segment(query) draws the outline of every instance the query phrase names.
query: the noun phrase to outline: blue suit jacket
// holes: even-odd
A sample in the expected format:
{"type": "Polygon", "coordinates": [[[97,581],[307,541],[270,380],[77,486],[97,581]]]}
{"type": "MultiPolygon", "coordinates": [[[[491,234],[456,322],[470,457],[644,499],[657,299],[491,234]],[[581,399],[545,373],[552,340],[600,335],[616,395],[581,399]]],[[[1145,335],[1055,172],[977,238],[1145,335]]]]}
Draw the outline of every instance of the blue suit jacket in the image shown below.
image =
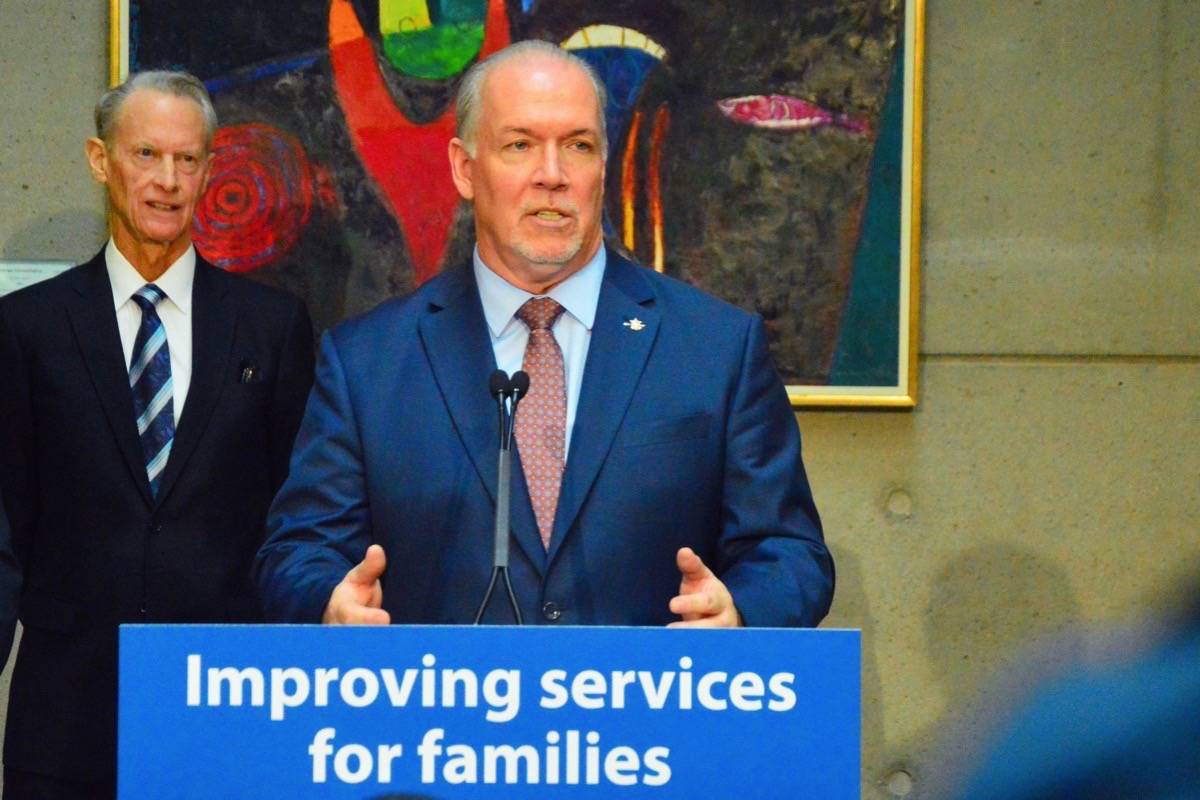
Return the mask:
{"type": "MultiPolygon", "coordinates": [[[[672,621],[667,601],[679,591],[676,549],[689,545],[723,578],[748,625],[816,625],[829,610],[834,574],[802,464],[798,426],[768,354],[760,320],[681,283],[628,262],[609,252],[549,551],[541,544],[517,454],[513,472],[511,578],[526,621],[565,624],[657,625],[672,621]]],[[[406,298],[394,300],[327,333],[321,344],[316,381],[294,450],[290,474],[268,514],[268,539],[256,561],[256,577],[270,619],[317,622],[332,590],[373,541],[385,547],[384,604],[395,623],[469,623],[491,577],[498,413],[487,389],[495,358],[470,267],[445,273],[406,298]]],[[[486,622],[512,622],[506,602],[492,602],[486,622]]]]}

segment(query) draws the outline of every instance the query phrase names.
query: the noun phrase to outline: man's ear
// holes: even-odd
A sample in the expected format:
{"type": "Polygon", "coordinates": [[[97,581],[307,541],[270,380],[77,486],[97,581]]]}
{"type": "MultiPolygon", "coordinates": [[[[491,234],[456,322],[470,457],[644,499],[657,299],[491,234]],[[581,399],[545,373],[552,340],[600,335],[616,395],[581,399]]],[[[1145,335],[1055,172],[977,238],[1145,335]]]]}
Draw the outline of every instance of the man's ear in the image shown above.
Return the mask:
{"type": "Polygon", "coordinates": [[[464,144],[460,138],[456,137],[449,140],[448,153],[452,177],[457,190],[463,199],[470,201],[474,199],[473,174],[473,161],[464,144]]]}
{"type": "Polygon", "coordinates": [[[215,153],[209,152],[204,161],[204,174],[198,196],[202,196],[207,190],[212,174],[212,165],[215,157],[215,153]]]}
{"type": "Polygon", "coordinates": [[[108,154],[107,149],[103,141],[96,137],[91,137],[85,141],[85,153],[92,176],[99,183],[107,184],[107,166],[108,154]]]}

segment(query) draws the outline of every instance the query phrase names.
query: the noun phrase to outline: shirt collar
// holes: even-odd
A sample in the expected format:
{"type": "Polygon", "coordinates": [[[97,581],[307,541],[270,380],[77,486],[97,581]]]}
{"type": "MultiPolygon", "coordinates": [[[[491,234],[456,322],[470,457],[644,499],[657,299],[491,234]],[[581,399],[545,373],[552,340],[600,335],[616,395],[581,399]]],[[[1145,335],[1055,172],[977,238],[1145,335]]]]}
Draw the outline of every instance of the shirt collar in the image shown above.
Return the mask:
{"type": "MultiPolygon", "coordinates": [[[[606,248],[601,246],[594,257],[579,270],[555,286],[546,294],[562,305],[564,310],[590,331],[594,323],[601,285],[606,265],[606,248]]],[[[499,338],[507,326],[514,321],[517,310],[534,295],[513,285],[498,275],[484,263],[476,246],[473,256],[473,266],[486,320],[493,337],[499,338]]]]}
{"type": "MultiPolygon", "coordinates": [[[[192,292],[196,263],[196,253],[193,245],[189,247],[154,283],[176,307],[186,315],[190,315],[192,292]]],[[[113,293],[115,307],[119,309],[140,289],[147,283],[116,246],[111,237],[105,249],[105,262],[113,293]]]]}

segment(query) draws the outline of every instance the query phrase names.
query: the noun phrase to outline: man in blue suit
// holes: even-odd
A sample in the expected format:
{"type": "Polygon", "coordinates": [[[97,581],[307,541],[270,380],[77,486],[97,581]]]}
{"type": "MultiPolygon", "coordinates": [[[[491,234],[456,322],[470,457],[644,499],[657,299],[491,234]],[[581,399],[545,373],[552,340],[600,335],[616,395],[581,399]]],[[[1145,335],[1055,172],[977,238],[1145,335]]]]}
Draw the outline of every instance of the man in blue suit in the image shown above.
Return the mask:
{"type": "MultiPolygon", "coordinates": [[[[458,135],[448,148],[455,186],[474,208],[477,249],[471,265],[444,273],[414,293],[340,326],[323,338],[317,376],[286,480],[269,513],[269,536],[256,561],[256,575],[268,616],[283,621],[342,623],[463,623],[471,620],[491,575],[498,416],[487,382],[494,369],[529,371],[534,382],[518,416],[513,474],[511,579],[525,620],[545,624],[814,626],[830,609],[834,572],[802,464],[798,429],[757,318],[626,260],[603,246],[601,217],[606,153],[603,86],[585,64],[552,45],[533,41],[515,45],[472,68],[458,90],[458,135]]],[[[484,622],[512,622],[507,605],[492,603],[484,622]]]]}

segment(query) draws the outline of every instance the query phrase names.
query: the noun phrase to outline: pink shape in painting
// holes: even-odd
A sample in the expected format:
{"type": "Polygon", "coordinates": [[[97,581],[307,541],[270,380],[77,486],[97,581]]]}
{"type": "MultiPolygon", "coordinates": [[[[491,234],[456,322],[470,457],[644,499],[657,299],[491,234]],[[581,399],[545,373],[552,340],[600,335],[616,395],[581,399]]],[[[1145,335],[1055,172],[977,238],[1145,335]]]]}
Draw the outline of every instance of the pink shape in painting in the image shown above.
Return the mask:
{"type": "Polygon", "coordinates": [[[818,128],[831,125],[855,133],[867,133],[868,125],[865,120],[844,114],[838,114],[796,97],[788,95],[771,94],[767,95],[753,95],[716,100],[717,108],[728,118],[737,123],[760,128],[787,131],[795,131],[818,128]]]}

